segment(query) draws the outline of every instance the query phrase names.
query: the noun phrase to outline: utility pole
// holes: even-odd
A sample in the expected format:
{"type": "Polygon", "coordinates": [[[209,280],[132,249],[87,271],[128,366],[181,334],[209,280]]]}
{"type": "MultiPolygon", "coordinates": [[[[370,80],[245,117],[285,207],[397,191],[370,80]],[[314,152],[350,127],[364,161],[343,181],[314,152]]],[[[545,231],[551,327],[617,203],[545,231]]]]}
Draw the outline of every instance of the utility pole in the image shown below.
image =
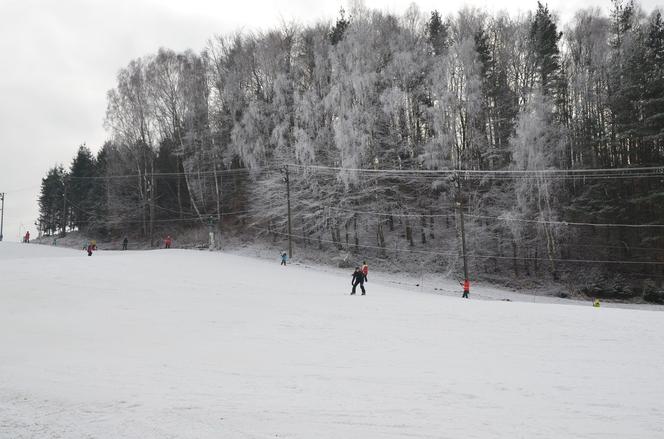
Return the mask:
{"type": "Polygon", "coordinates": [[[0,199],[1,203],[0,212],[0,241],[4,240],[3,239],[3,233],[4,213],[4,207],[5,193],[0,193],[0,199]]]}
{"type": "Polygon", "coordinates": [[[284,180],[286,184],[287,192],[287,203],[288,225],[288,254],[290,260],[293,256],[292,243],[292,235],[291,214],[290,191],[289,170],[288,165],[284,165],[282,171],[285,175],[284,180]]]}
{"type": "Polygon", "coordinates": [[[456,204],[459,210],[460,219],[461,233],[462,255],[463,259],[464,281],[468,279],[468,274],[467,257],[466,250],[465,231],[464,214],[463,197],[461,181],[457,173],[456,177],[457,183],[457,200],[456,204]]]}
{"type": "Polygon", "coordinates": [[[67,182],[66,177],[63,181],[64,190],[63,203],[63,214],[62,235],[63,237],[66,233],[66,228],[67,216],[66,211],[67,191],[67,182]]]}

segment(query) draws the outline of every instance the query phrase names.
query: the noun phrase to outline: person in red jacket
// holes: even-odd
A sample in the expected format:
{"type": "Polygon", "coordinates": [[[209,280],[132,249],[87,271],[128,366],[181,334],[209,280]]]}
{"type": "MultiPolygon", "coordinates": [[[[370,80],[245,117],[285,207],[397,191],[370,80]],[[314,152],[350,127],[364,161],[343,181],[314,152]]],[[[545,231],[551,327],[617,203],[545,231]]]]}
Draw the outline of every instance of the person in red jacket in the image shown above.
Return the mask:
{"type": "Polygon", "coordinates": [[[367,282],[368,282],[368,277],[367,279],[368,271],[368,266],[366,261],[363,261],[363,264],[361,268],[362,272],[364,276],[364,281],[367,282]]]}
{"type": "Polygon", "coordinates": [[[469,280],[467,279],[465,279],[462,285],[463,285],[463,293],[462,298],[469,298],[470,284],[469,280]]]}
{"type": "Polygon", "coordinates": [[[30,232],[28,231],[26,231],[24,238],[24,243],[29,243],[30,239],[30,232]]]}
{"type": "Polygon", "coordinates": [[[165,248],[168,249],[170,248],[172,243],[172,240],[169,234],[164,240],[165,248]]]}

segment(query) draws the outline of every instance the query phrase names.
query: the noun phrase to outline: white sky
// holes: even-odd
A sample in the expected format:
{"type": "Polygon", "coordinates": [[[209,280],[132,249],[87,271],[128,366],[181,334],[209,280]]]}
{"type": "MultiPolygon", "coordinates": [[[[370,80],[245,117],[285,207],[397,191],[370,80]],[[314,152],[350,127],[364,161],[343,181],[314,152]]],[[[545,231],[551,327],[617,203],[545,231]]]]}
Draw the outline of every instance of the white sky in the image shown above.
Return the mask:
{"type": "MultiPolygon", "coordinates": [[[[103,124],[106,92],[113,87],[117,71],[132,59],[154,52],[162,46],[176,50],[193,49],[200,52],[211,35],[241,30],[269,29],[285,20],[310,23],[319,19],[333,20],[342,6],[347,8],[347,1],[285,0],[268,1],[258,0],[221,1],[217,0],[0,0],[0,153],[0,192],[6,192],[5,240],[17,240],[27,227],[36,235],[34,223],[38,214],[37,200],[41,179],[56,162],[68,166],[79,145],[85,142],[95,152],[106,138],[103,124]]],[[[436,9],[447,15],[467,5],[493,11],[504,9],[513,13],[535,9],[537,0],[420,0],[415,2],[424,13],[436,9]]],[[[578,7],[600,6],[608,11],[610,0],[548,0],[549,7],[566,21],[578,7]]],[[[365,0],[366,6],[401,13],[411,4],[411,0],[365,0]]],[[[649,11],[663,0],[641,0],[643,7],[649,11]]]]}

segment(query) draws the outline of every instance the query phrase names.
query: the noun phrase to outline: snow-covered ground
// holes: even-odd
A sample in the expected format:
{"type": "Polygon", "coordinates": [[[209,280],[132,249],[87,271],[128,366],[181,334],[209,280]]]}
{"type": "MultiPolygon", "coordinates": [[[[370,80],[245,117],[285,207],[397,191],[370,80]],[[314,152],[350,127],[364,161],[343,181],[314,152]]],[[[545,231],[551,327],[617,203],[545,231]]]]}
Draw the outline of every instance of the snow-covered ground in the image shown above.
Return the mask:
{"type": "Polygon", "coordinates": [[[476,300],[476,297],[500,298],[503,293],[476,287],[467,301],[452,293],[433,294],[405,289],[392,277],[383,284],[380,274],[369,272],[368,296],[349,296],[351,273],[294,265],[283,268],[274,262],[232,254],[177,250],[99,252],[88,258],[83,251],[3,242],[0,246],[0,438],[485,438],[664,438],[664,383],[661,372],[664,361],[664,314],[655,309],[593,308],[585,303],[534,303],[527,301],[476,300]]]}

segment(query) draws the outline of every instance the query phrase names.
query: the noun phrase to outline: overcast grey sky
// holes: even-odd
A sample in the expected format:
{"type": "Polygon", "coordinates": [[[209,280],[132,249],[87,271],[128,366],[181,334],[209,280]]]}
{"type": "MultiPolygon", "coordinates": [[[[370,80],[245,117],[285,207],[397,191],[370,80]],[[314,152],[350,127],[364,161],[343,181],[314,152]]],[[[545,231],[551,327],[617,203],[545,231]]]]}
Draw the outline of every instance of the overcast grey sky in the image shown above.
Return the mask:
{"type": "MultiPolygon", "coordinates": [[[[37,200],[41,179],[49,168],[58,162],[68,166],[79,145],[85,142],[95,152],[107,137],[103,127],[106,91],[113,87],[117,71],[132,59],[154,52],[162,46],[176,50],[193,49],[199,52],[213,34],[271,28],[284,20],[310,23],[320,19],[333,21],[341,6],[347,7],[347,1],[283,0],[270,1],[258,0],[224,1],[216,0],[0,0],[0,132],[0,192],[6,192],[5,239],[15,241],[28,228],[36,235],[34,223],[38,215],[37,200]]],[[[494,12],[503,9],[513,13],[535,9],[537,0],[420,0],[415,2],[424,13],[436,9],[446,15],[468,5],[494,12]]],[[[610,0],[548,0],[549,7],[566,22],[577,8],[599,6],[608,11],[610,0]]],[[[366,0],[366,6],[401,13],[413,2],[409,0],[366,0]]],[[[652,10],[662,0],[641,0],[645,9],[652,10]]]]}

